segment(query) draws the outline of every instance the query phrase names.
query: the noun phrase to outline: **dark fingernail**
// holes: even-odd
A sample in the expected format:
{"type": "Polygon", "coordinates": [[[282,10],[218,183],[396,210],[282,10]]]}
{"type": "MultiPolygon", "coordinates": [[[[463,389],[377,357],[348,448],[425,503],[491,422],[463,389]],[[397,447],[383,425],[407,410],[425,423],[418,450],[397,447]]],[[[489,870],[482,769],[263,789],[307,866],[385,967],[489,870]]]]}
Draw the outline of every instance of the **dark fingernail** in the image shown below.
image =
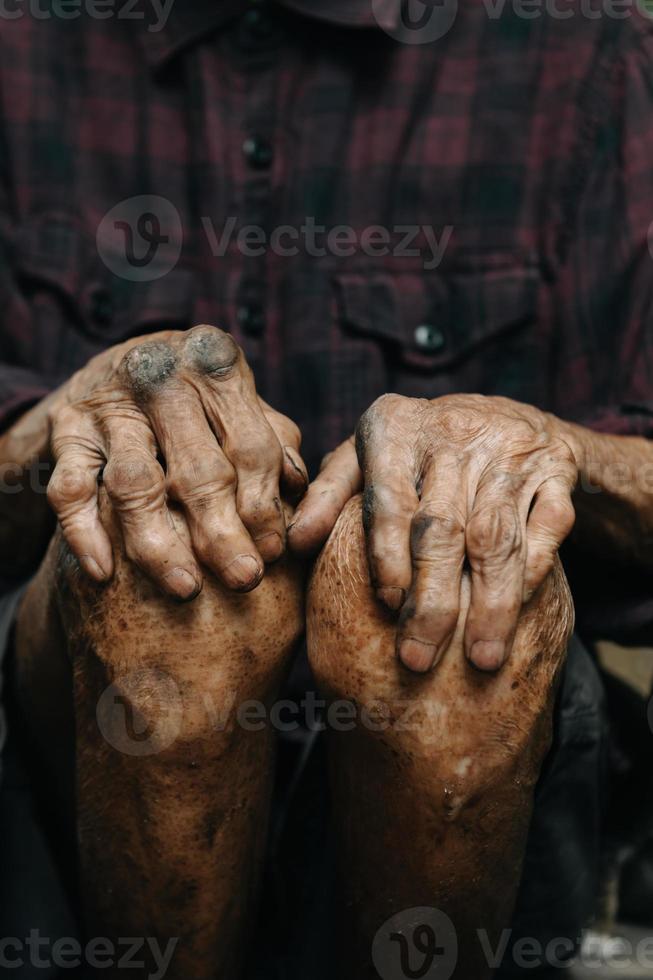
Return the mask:
{"type": "Polygon", "coordinates": [[[409,638],[402,641],[399,651],[399,657],[405,667],[412,671],[422,673],[426,672],[431,669],[436,659],[438,649],[435,644],[427,643],[414,638],[409,638]]]}
{"type": "Polygon", "coordinates": [[[376,595],[379,601],[385,604],[391,610],[396,611],[400,609],[404,602],[406,597],[406,590],[399,587],[381,587],[376,590],[376,595]]]}
{"type": "Polygon", "coordinates": [[[284,550],[284,543],[280,535],[276,532],[271,532],[254,539],[256,545],[262,558],[266,561],[273,561],[279,558],[282,554],[284,550]]]}
{"type": "Polygon", "coordinates": [[[103,570],[96,560],[91,555],[82,555],[79,560],[82,567],[89,576],[98,581],[106,581],[109,577],[107,572],[103,570]]]}
{"type": "Polygon", "coordinates": [[[299,474],[304,482],[308,485],[308,477],[306,472],[298,465],[293,456],[289,450],[288,447],[284,447],[284,452],[286,457],[295,471],[299,474]]]}
{"type": "Polygon", "coordinates": [[[470,651],[469,658],[475,667],[481,670],[491,672],[496,671],[503,665],[506,654],[506,646],[504,642],[500,640],[494,640],[490,641],[477,641],[473,643],[470,651]]]}
{"type": "Polygon", "coordinates": [[[257,559],[250,555],[238,555],[225,569],[225,574],[228,578],[231,586],[234,590],[246,592],[251,590],[257,586],[263,577],[263,569],[257,559]]]}
{"type": "Polygon", "coordinates": [[[169,591],[182,600],[189,600],[195,598],[199,593],[201,589],[201,585],[191,573],[182,567],[175,567],[164,576],[164,581],[169,591]]]}

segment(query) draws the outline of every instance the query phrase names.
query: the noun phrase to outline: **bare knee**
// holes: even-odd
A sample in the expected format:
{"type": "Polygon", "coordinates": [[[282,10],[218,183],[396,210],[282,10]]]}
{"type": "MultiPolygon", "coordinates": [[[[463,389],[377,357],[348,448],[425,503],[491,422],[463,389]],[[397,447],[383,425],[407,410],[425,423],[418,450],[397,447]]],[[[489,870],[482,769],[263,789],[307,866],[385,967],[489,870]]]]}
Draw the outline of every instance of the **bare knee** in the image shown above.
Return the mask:
{"type": "Polygon", "coordinates": [[[559,563],[540,591],[523,610],[511,659],[496,676],[477,672],[463,656],[462,635],[469,599],[469,581],[463,579],[460,616],[456,633],[444,658],[430,674],[416,675],[405,669],[395,657],[396,617],[377,602],[369,582],[361,517],[361,504],[358,498],[347,506],[315,567],[309,591],[307,621],[309,656],[319,684],[330,698],[344,698],[356,702],[360,736],[388,748],[393,758],[408,761],[412,767],[427,767],[430,782],[446,788],[451,803],[474,797],[494,780],[517,774],[528,784],[534,783],[550,741],[553,700],[573,621],[572,603],[562,568],[559,563]]]}

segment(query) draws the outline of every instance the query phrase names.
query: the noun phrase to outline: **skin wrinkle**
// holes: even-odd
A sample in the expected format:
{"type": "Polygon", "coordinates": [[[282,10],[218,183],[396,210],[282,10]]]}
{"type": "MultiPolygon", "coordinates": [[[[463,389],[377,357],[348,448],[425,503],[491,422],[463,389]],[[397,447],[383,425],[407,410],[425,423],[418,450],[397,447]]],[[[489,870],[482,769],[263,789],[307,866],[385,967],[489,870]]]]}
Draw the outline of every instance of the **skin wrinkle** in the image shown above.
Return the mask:
{"type": "Polygon", "coordinates": [[[204,325],[185,331],[165,331],[121,344],[95,357],[60,389],[47,408],[55,466],[47,495],[71,548],[83,561],[85,572],[96,581],[110,581],[114,569],[111,545],[98,517],[97,488],[100,469],[118,512],[126,553],[165,593],[180,601],[191,601],[201,589],[204,569],[217,575],[226,586],[235,590],[255,589],[264,574],[264,563],[278,560],[286,548],[286,525],[279,504],[282,491],[297,500],[308,481],[299,456],[300,435],[296,425],[258,399],[253,375],[233,338],[215,327],[204,325]],[[191,528],[191,541],[183,548],[171,532],[170,510],[175,500],[183,505],[191,528]]]}

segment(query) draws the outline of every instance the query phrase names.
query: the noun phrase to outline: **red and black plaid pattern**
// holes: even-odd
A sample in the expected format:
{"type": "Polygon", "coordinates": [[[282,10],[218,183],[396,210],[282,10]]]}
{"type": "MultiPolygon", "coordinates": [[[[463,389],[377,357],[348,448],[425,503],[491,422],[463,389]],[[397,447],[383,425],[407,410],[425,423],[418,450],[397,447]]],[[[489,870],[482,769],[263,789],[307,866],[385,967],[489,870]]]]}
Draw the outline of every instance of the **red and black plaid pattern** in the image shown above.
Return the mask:
{"type": "Polygon", "coordinates": [[[446,35],[427,45],[397,41],[398,2],[291,0],[279,4],[176,0],[166,27],[158,31],[144,0],[145,20],[22,16],[2,23],[0,35],[0,417],[4,423],[107,345],[157,329],[210,321],[231,331],[246,351],[264,398],[299,422],[311,465],[352,430],[360,413],[383,391],[431,397],[458,390],[504,394],[611,432],[653,432],[653,263],[646,238],[653,215],[653,23],[633,6],[628,17],[608,16],[603,0],[568,0],[569,17],[521,17],[518,5],[462,1],[446,35]],[[141,264],[150,234],[165,272],[153,278],[141,264]],[[166,200],[145,205],[142,227],[129,200],[146,194],[166,200]],[[301,236],[294,250],[287,232],[271,248],[269,235],[285,225],[301,236]],[[341,226],[337,247],[322,247],[325,233],[341,226]],[[129,214],[111,224],[104,216],[118,205],[129,214]],[[312,242],[303,227],[324,228],[312,242]]]}

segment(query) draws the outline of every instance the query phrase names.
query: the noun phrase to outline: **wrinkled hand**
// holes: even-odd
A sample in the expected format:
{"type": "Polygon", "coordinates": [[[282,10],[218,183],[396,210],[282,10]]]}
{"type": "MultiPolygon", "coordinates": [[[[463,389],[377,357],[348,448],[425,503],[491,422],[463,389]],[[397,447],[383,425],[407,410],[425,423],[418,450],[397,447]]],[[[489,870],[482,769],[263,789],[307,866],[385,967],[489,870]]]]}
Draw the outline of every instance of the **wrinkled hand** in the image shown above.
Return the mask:
{"type": "Polygon", "coordinates": [[[398,654],[407,668],[426,672],[439,660],[453,636],[459,613],[461,578],[466,562],[471,574],[472,596],[464,633],[465,654],[479,670],[497,670],[509,655],[520,610],[549,574],[559,547],[572,528],[575,516],[571,496],[579,472],[571,449],[562,435],[562,422],[536,409],[504,398],[462,395],[448,396],[431,401],[387,395],[377,400],[361,419],[355,436],[331,454],[299,507],[289,534],[291,548],[309,552],[324,543],[346,501],[364,485],[364,517],[371,577],[379,598],[391,609],[400,611],[397,640],[398,654]]]}
{"type": "Polygon", "coordinates": [[[98,582],[109,579],[113,570],[112,546],[98,515],[98,481],[100,474],[120,523],[127,556],[170,595],[183,600],[194,598],[202,586],[199,562],[215,573],[228,588],[245,592],[255,587],[263,576],[264,562],[278,559],[286,546],[286,530],[280,487],[292,498],[300,497],[307,485],[306,470],[299,454],[300,436],[296,425],[257,398],[253,377],[240,349],[229,335],[214,327],[199,326],[185,332],[163,332],[129,341],[100,354],[66,384],[50,409],[51,444],[56,466],[48,487],[48,498],[55,511],[67,542],[87,573],[98,582]],[[168,509],[172,501],[182,507],[191,532],[192,552],[177,534],[168,509]]]}

